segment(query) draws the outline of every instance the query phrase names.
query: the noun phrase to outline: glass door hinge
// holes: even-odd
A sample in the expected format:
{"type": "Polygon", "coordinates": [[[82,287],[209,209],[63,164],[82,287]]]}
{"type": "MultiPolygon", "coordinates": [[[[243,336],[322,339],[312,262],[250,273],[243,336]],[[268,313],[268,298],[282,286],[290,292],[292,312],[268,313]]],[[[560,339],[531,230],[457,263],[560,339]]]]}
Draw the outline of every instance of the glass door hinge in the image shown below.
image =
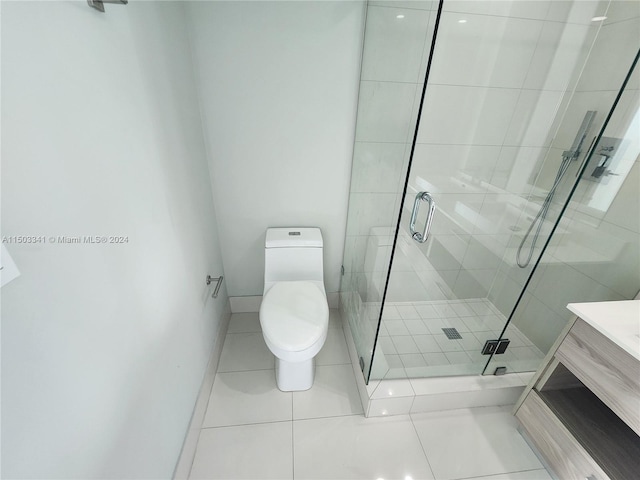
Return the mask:
{"type": "Polygon", "coordinates": [[[510,342],[510,339],[496,339],[494,340],[487,340],[484,345],[481,352],[483,355],[500,354],[504,354],[510,342]]]}

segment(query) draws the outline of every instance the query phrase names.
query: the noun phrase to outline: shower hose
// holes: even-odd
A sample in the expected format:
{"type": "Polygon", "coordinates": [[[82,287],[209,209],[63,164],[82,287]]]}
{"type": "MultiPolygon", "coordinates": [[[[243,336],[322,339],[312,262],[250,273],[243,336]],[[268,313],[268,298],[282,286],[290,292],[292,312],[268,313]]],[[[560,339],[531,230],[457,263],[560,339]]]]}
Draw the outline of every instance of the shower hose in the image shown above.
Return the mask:
{"type": "Polygon", "coordinates": [[[551,188],[547,194],[542,204],[540,209],[528,228],[517,250],[516,259],[517,265],[521,268],[526,268],[529,264],[533,255],[535,247],[539,237],[541,229],[557,189],[568,169],[572,159],[571,155],[563,155],[562,163],[559,168],[554,182],[551,188]],[[526,260],[523,262],[521,258],[525,244],[534,228],[536,229],[528,249],[526,260]]]}

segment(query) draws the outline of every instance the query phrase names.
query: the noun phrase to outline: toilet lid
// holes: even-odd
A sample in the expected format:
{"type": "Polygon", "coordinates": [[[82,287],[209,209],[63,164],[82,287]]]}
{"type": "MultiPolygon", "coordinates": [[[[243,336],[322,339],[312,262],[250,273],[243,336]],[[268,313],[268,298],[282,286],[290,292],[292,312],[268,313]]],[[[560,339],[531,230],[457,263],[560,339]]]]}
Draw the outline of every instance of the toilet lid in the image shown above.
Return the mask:
{"type": "Polygon", "coordinates": [[[301,351],[310,347],[320,339],[328,327],[328,320],[329,312],[325,294],[316,284],[306,281],[293,281],[289,282],[277,282],[264,296],[260,309],[260,321],[264,336],[274,345],[284,350],[293,351],[301,351]]]}

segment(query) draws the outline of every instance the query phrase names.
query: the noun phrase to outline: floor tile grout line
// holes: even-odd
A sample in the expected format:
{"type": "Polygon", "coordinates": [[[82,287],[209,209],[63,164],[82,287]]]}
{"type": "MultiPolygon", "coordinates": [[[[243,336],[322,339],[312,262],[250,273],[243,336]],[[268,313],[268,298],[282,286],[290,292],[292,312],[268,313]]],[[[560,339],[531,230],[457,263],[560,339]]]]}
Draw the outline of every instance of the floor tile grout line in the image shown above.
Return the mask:
{"type": "Polygon", "coordinates": [[[258,368],[243,370],[217,371],[216,375],[220,374],[235,373],[252,372],[269,371],[273,371],[275,370],[275,366],[274,366],[270,368],[258,368]]]}
{"type": "MultiPolygon", "coordinates": [[[[257,369],[245,370],[240,370],[222,371],[218,371],[215,375],[222,374],[243,373],[256,372],[275,371],[275,367],[270,368],[257,369]]],[[[338,363],[329,363],[317,364],[316,367],[325,367],[343,365],[351,365],[351,362],[342,362],[338,363]]]]}
{"type": "Polygon", "coordinates": [[[328,415],[316,417],[296,418],[281,420],[276,420],[261,422],[255,422],[226,425],[203,427],[199,430],[207,430],[224,429],[229,428],[251,426],[275,424],[280,424],[290,422],[294,422],[318,420],[338,418],[349,417],[361,417],[366,418],[363,413],[344,413],[346,414],[328,415]]]}
{"type": "MultiPolygon", "coordinates": [[[[291,464],[292,474],[292,479],[295,479],[295,433],[294,422],[292,418],[291,423],[291,434],[292,460],[291,464]]],[[[293,401],[292,403],[292,414],[293,412],[293,401]]]]}
{"type": "Polygon", "coordinates": [[[325,420],[341,418],[350,417],[361,417],[366,419],[364,413],[351,413],[347,414],[337,415],[333,415],[318,417],[314,417],[294,419],[291,421],[296,422],[310,421],[319,420],[325,420]]]}
{"type": "Polygon", "coordinates": [[[467,477],[459,477],[449,480],[465,480],[482,479],[486,479],[487,477],[502,476],[516,473],[533,472],[542,470],[548,473],[547,469],[543,467],[539,468],[521,470],[517,470],[506,472],[497,473],[486,475],[479,475],[467,477]]]}
{"type": "MultiPolygon", "coordinates": [[[[436,478],[435,474],[428,457],[425,447],[421,439],[414,421],[413,415],[410,410],[408,415],[412,426],[420,444],[423,454],[428,466],[431,473],[433,479],[437,479],[436,478]]],[[[415,396],[414,401],[415,403],[415,396]]]]}
{"type": "Polygon", "coordinates": [[[217,371],[216,375],[220,374],[235,373],[252,372],[267,371],[274,371],[276,367],[272,367],[270,368],[255,369],[247,370],[239,370],[221,371],[217,371]]]}
{"type": "Polygon", "coordinates": [[[245,427],[263,425],[282,424],[294,421],[291,419],[284,420],[275,420],[263,422],[255,422],[226,425],[212,426],[202,427],[201,430],[216,430],[232,428],[239,427],[245,427]]]}
{"type": "Polygon", "coordinates": [[[294,402],[295,396],[292,391],[291,400],[291,420],[292,442],[292,479],[296,478],[295,477],[295,437],[294,416],[295,418],[294,409],[294,402]]]}

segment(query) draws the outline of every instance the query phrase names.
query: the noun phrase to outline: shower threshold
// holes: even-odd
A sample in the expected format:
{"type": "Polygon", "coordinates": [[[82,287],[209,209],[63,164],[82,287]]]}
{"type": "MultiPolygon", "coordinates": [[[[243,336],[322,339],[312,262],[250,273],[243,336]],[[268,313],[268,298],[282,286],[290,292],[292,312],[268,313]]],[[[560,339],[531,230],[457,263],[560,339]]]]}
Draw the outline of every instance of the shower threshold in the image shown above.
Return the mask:
{"type": "Polygon", "coordinates": [[[415,379],[398,379],[371,381],[367,386],[368,400],[365,411],[367,417],[420,413],[478,407],[514,405],[535,373],[533,372],[513,373],[500,376],[482,376],[478,375],[468,376],[423,378],[415,379]]]}

